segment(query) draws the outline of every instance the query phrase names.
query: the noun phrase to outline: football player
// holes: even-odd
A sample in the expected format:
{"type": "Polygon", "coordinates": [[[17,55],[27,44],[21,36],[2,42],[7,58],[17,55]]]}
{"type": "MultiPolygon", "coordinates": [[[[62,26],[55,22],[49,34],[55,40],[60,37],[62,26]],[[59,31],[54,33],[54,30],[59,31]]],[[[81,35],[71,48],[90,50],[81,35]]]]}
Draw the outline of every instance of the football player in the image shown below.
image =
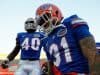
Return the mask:
{"type": "Polygon", "coordinates": [[[81,18],[79,16],[75,15],[73,15],[69,17],[64,19],[63,22],[61,22],[63,18],[62,14],[59,8],[55,5],[47,3],[48,4],[44,4],[39,7],[38,8],[36,12],[36,17],[38,25],[40,25],[44,32],[45,32],[47,36],[48,37],[44,39],[44,48],[46,52],[50,54],[50,62],[52,62],[54,66],[52,66],[53,71],[54,75],[93,75],[94,69],[95,58],[96,50],[95,41],[93,36],[89,30],[88,24],[81,18]]]}
{"type": "Polygon", "coordinates": [[[40,33],[41,32],[36,32],[37,26],[35,19],[31,18],[28,18],[25,22],[25,28],[26,32],[21,32],[17,34],[16,42],[16,46],[15,47],[12,51],[7,57],[7,60],[6,60],[2,62],[2,66],[3,68],[7,68],[10,61],[11,62],[19,52],[21,49],[21,52],[19,64],[17,71],[16,70],[15,75],[39,75],[41,74],[40,61],[39,62],[40,58],[40,54],[42,45],[41,44],[41,39],[45,38],[44,37],[44,34],[40,33]]]}

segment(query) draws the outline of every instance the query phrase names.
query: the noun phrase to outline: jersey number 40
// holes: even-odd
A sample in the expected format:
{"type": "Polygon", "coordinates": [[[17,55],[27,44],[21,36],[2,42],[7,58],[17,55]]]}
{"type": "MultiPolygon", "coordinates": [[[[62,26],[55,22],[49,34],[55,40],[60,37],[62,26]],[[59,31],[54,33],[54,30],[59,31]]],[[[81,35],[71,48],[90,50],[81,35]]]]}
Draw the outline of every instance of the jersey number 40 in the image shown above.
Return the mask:
{"type": "Polygon", "coordinates": [[[27,50],[31,47],[32,49],[37,51],[38,50],[39,50],[40,43],[40,39],[38,38],[33,38],[30,40],[29,38],[25,38],[24,42],[23,40],[21,47],[22,45],[22,49],[23,47],[26,51],[27,50]]]}

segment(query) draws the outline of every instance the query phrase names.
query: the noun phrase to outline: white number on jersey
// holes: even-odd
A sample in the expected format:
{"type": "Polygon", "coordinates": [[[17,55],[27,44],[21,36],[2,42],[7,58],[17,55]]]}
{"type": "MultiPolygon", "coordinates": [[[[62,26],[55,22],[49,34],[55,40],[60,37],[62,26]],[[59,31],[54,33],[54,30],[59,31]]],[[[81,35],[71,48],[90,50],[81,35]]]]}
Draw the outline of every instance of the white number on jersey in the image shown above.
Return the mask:
{"type": "Polygon", "coordinates": [[[30,46],[33,50],[37,50],[35,51],[39,50],[40,43],[40,39],[38,38],[33,38],[31,39],[31,43],[29,45],[29,38],[25,38],[25,39],[22,44],[22,46],[21,44],[22,48],[25,48],[23,49],[28,50],[30,46]]]}
{"type": "MultiPolygon", "coordinates": [[[[62,46],[64,50],[64,54],[66,62],[68,62],[68,63],[72,61],[72,60],[69,48],[68,49],[68,45],[65,37],[62,37],[60,45],[61,45],[61,48],[62,46]]],[[[56,59],[57,60],[53,63],[57,66],[59,66],[61,62],[60,51],[59,53],[58,49],[59,51],[58,46],[57,44],[52,44],[50,47],[50,54],[55,53],[54,55],[56,59]]]]}

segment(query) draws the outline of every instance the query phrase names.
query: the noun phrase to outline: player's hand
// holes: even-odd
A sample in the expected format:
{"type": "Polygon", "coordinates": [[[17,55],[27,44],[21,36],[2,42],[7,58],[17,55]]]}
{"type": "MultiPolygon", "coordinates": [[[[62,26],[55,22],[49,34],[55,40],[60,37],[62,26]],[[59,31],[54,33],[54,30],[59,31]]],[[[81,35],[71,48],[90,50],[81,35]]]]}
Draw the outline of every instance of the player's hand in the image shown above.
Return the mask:
{"type": "Polygon", "coordinates": [[[9,66],[9,60],[5,60],[1,63],[1,67],[4,69],[8,68],[9,66]]]}

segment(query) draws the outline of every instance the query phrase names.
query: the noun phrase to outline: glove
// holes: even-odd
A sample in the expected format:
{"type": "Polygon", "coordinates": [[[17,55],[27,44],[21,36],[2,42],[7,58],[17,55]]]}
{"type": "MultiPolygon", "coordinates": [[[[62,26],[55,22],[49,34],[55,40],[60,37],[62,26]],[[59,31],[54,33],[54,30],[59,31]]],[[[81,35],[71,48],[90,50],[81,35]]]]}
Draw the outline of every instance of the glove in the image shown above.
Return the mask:
{"type": "Polygon", "coordinates": [[[9,59],[5,60],[1,63],[1,67],[4,69],[8,68],[9,66],[9,60],[7,60],[9,59]]]}

